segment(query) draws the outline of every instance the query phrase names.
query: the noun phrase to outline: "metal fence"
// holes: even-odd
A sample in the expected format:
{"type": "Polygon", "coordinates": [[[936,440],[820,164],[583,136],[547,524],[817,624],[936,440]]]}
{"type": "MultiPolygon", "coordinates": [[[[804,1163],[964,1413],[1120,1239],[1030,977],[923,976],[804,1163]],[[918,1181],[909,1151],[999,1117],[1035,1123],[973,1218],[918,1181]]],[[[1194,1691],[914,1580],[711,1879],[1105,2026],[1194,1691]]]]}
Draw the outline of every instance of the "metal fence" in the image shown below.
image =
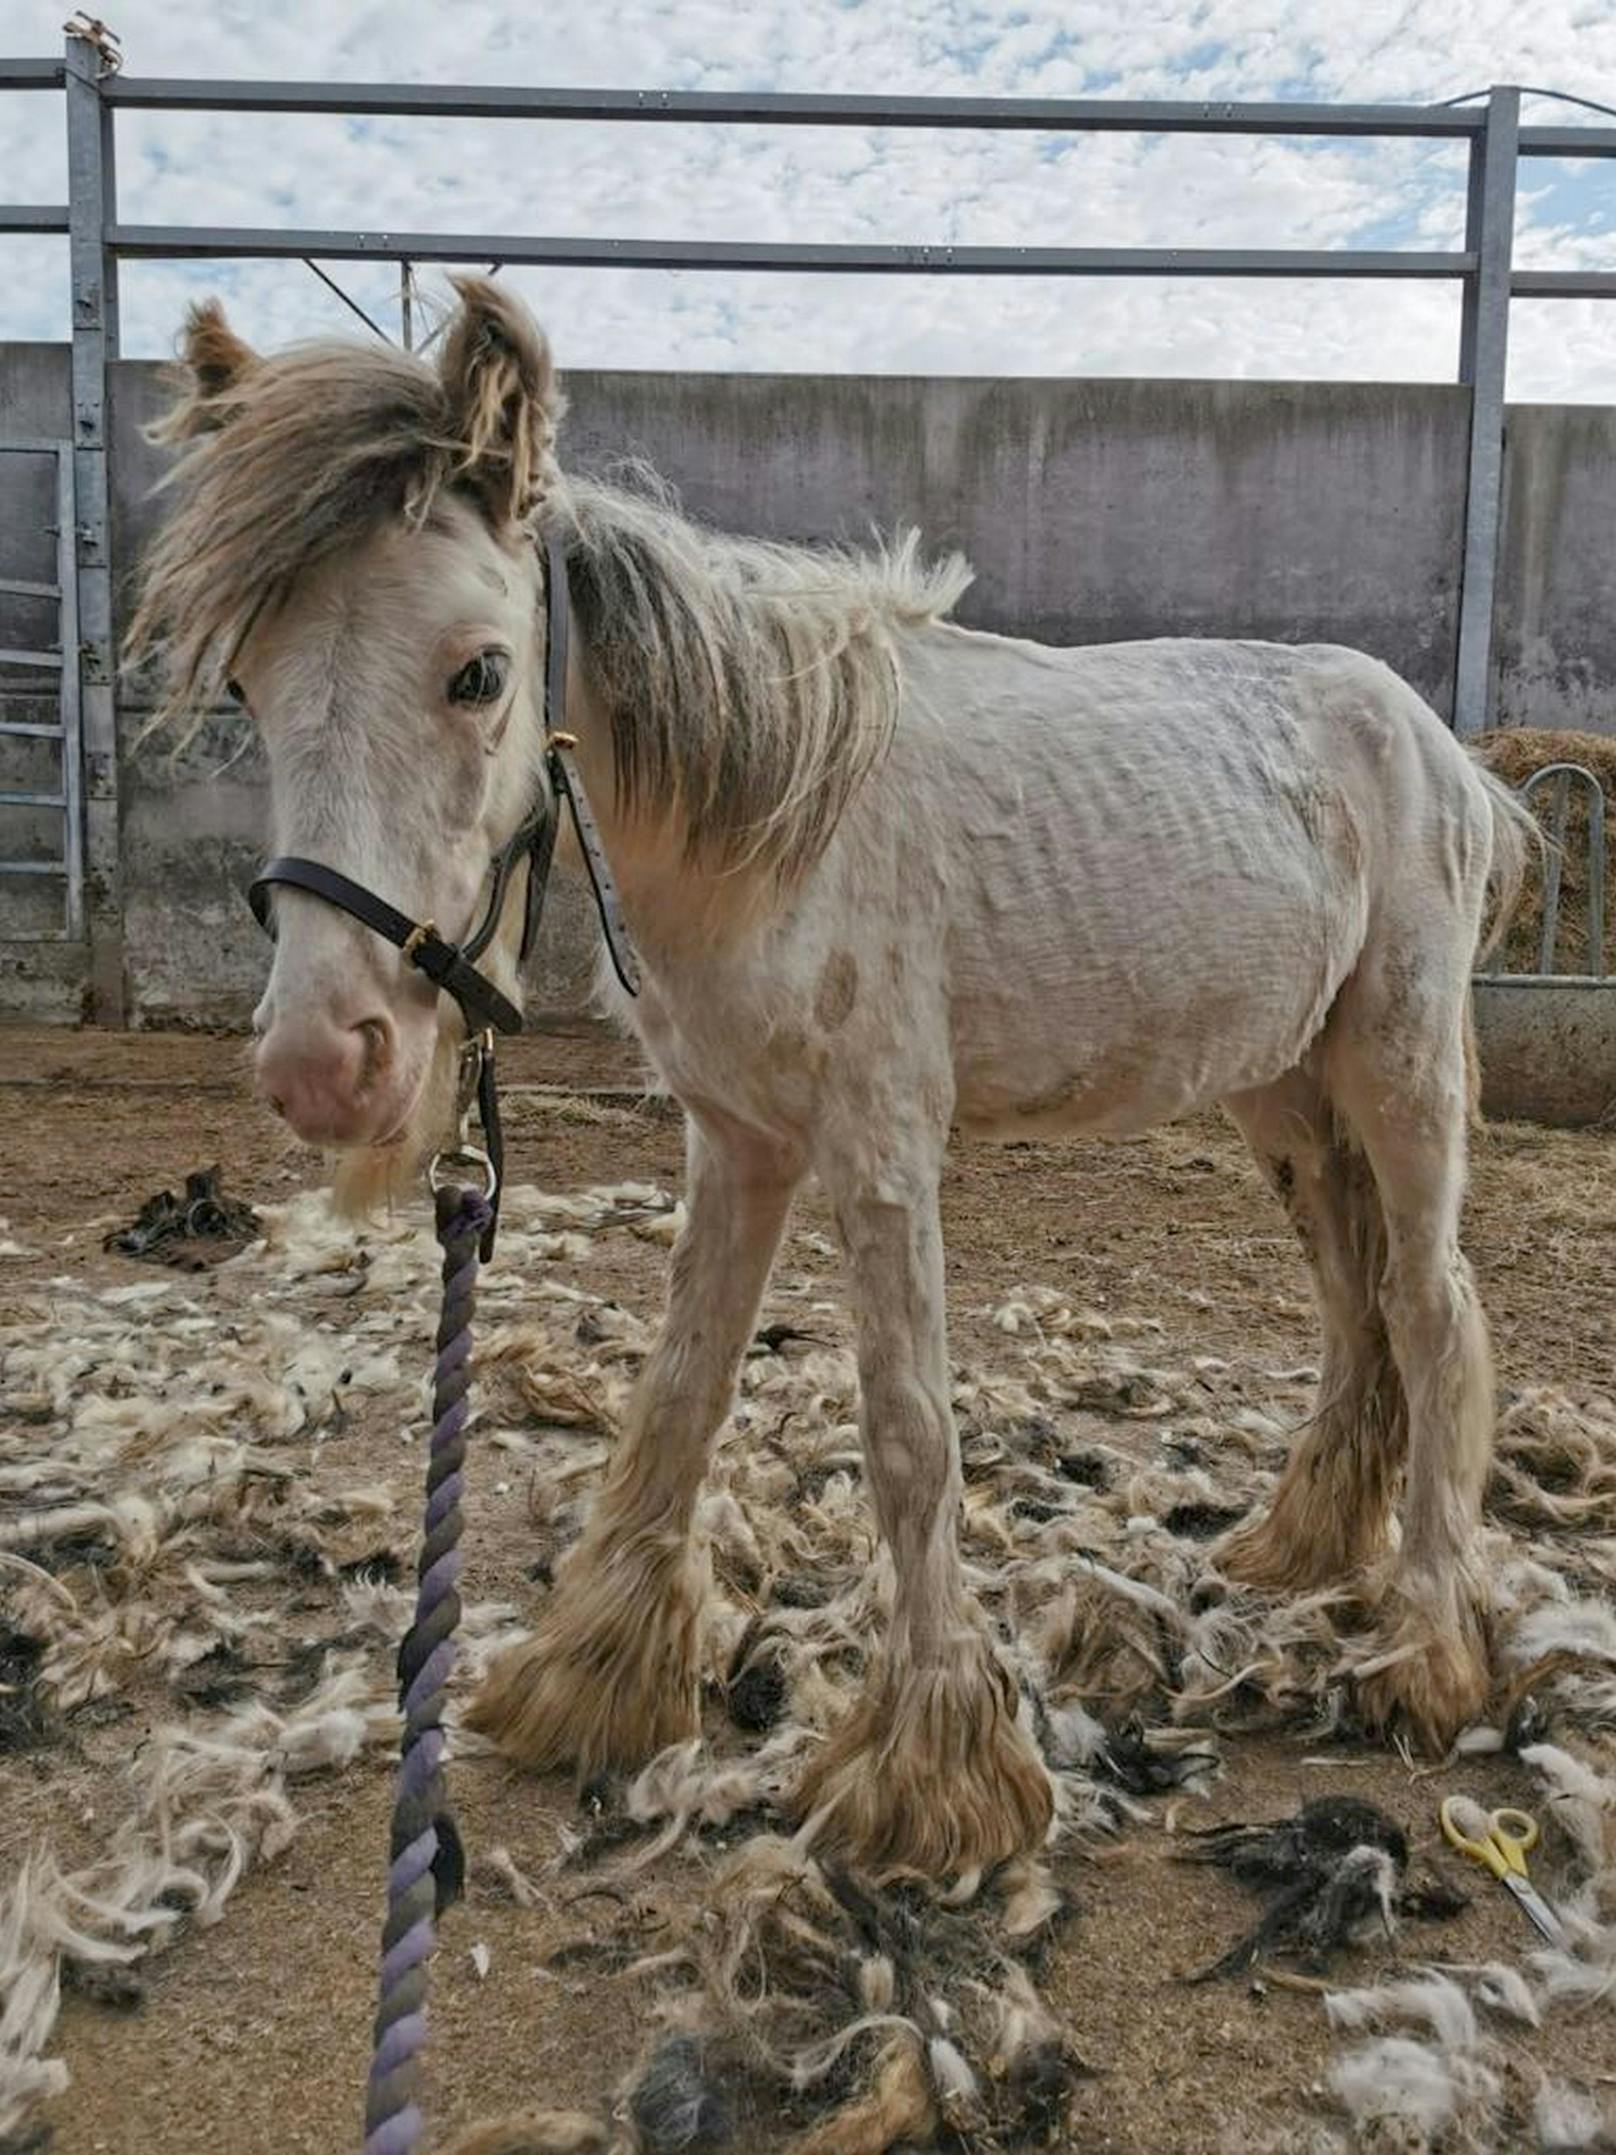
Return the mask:
{"type": "Polygon", "coordinates": [[[1600,776],[1582,764],[1559,761],[1540,766],[1516,790],[1534,811],[1545,833],[1542,869],[1541,917],[1536,968],[1530,973],[1497,969],[1476,974],[1477,979],[1510,984],[1527,978],[1579,985],[1616,985],[1616,977],[1606,972],[1605,954],[1607,844],[1605,798],[1600,776]],[[1584,798],[1587,819],[1586,910],[1586,957],[1581,967],[1561,966],[1562,892],[1573,783],[1584,798]],[[1547,795],[1546,809],[1538,800],[1539,794],[1547,795]]]}
{"type": "Polygon", "coordinates": [[[1467,738],[1487,727],[1502,485],[1505,376],[1511,297],[1616,297],[1616,272],[1522,271],[1512,264],[1516,193],[1521,158],[1616,158],[1616,127],[1521,125],[1519,87],[1499,86],[1476,98],[1432,106],[812,95],[149,79],[125,75],[104,26],[81,20],[69,26],[62,60],[0,60],[0,91],[58,92],[64,96],[70,194],[66,204],[0,206],[0,233],[64,233],[69,241],[80,718],[84,757],[84,860],[93,957],[92,1005],[115,1022],[121,1008],[111,579],[108,546],[107,375],[118,350],[118,266],[126,258],[284,258],[319,263],[377,259],[398,262],[407,321],[412,265],[431,262],[779,272],[824,271],[909,275],[1024,275],[1447,280],[1463,288],[1457,378],[1471,393],[1453,724],[1467,738]],[[870,245],[614,239],[485,233],[427,233],[130,225],[119,220],[116,183],[116,113],[134,108],[597,122],[1153,134],[1418,139],[1469,144],[1469,182],[1464,248],[1453,251],[870,245]]]}

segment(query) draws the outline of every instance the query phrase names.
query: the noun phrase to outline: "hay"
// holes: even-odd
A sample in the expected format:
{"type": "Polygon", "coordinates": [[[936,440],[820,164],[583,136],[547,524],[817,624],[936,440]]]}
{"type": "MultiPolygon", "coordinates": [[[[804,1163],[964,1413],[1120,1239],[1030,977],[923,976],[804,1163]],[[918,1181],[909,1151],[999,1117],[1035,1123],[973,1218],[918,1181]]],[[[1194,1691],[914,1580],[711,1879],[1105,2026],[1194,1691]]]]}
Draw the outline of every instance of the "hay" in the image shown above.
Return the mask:
{"type": "MultiPolygon", "coordinates": [[[[1546,764],[1568,762],[1586,766],[1600,781],[1606,804],[1606,971],[1616,971],[1611,909],[1616,900],[1616,736],[1527,728],[1511,728],[1487,734],[1477,745],[1481,759],[1493,773],[1517,789],[1546,764]]],[[[1560,895],[1555,970],[1561,973],[1586,973],[1589,969],[1588,908],[1589,821],[1587,788],[1572,780],[1560,866],[1560,895]]],[[[1520,904],[1501,946],[1487,963],[1489,971],[1538,972],[1540,965],[1544,895],[1543,862],[1531,868],[1520,904]]],[[[1532,808],[1547,829],[1555,790],[1550,782],[1533,793],[1532,808]]]]}

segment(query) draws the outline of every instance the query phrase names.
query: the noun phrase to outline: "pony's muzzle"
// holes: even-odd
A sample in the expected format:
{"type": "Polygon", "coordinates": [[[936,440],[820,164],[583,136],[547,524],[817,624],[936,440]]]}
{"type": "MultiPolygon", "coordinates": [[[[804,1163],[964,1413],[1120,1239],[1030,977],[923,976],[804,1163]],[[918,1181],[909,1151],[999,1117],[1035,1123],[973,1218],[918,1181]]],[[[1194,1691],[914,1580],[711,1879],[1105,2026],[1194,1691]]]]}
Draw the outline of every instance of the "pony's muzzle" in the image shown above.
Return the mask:
{"type": "Polygon", "coordinates": [[[397,1023],[380,1007],[356,1017],[350,1014],[272,1017],[260,1037],[255,1056],[257,1084],[265,1100],[305,1143],[344,1146],[383,1143],[406,1117],[415,1086],[403,1083],[397,1023]]]}

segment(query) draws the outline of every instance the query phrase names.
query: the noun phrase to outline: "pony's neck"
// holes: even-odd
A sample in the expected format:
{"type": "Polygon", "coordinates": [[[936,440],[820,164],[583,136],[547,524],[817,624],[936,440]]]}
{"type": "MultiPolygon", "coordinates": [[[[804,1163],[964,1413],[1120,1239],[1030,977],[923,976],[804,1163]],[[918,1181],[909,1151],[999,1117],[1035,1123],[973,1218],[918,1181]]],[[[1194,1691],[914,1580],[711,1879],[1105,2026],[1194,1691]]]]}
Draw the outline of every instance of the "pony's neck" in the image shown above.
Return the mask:
{"type": "MultiPolygon", "coordinates": [[[[766,870],[742,868],[711,869],[689,859],[682,821],[671,803],[666,814],[641,811],[626,817],[619,809],[610,722],[591,694],[575,649],[568,669],[566,730],[576,738],[576,758],[626,918],[639,951],[653,971],[669,969],[728,949],[767,912],[773,884],[766,870]]],[[[586,872],[569,818],[560,836],[558,858],[565,872],[581,878],[586,872]]]]}

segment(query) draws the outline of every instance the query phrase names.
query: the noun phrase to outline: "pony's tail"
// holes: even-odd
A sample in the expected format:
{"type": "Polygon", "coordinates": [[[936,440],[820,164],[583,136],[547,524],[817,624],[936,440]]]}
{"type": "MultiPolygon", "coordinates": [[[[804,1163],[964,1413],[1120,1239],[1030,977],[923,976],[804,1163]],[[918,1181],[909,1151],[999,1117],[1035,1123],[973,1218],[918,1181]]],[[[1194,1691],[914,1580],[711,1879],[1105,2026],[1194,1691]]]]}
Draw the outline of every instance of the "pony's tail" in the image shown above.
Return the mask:
{"type": "MultiPolygon", "coordinates": [[[[1543,858],[1547,838],[1524,798],[1477,760],[1473,763],[1485,793],[1491,817],[1491,843],[1485,907],[1478,934],[1472,969],[1485,963],[1501,943],[1521,898],[1529,865],[1543,858]]],[[[1473,1133],[1484,1126],[1481,1103],[1482,1077],[1472,998],[1467,993],[1462,1023],[1468,1122],[1473,1133]]]]}
{"type": "Polygon", "coordinates": [[[1529,865],[1542,860],[1547,837],[1524,798],[1477,761],[1474,766],[1487,797],[1492,827],[1486,910],[1478,937],[1475,960],[1479,965],[1494,953],[1507,930],[1522,894],[1529,865]]]}

